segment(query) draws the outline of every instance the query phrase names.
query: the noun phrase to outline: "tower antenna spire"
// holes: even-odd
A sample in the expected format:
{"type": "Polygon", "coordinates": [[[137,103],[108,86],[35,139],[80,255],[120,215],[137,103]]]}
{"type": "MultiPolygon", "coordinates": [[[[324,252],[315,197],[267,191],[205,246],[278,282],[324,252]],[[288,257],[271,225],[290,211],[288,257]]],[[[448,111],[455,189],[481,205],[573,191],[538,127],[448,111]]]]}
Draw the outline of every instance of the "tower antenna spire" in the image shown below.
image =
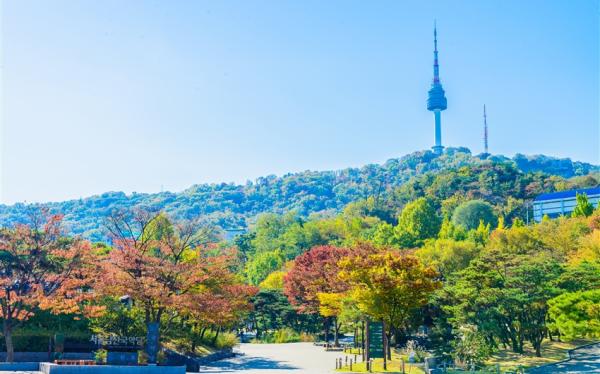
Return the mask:
{"type": "Polygon", "coordinates": [[[489,155],[488,148],[488,128],[487,121],[486,106],[484,103],[483,109],[484,129],[484,153],[485,155],[489,155]]]}
{"type": "Polygon", "coordinates": [[[435,19],[434,22],[434,65],[433,67],[434,71],[434,75],[433,80],[434,84],[440,82],[439,75],[438,51],[437,46],[437,23],[435,19]]]}

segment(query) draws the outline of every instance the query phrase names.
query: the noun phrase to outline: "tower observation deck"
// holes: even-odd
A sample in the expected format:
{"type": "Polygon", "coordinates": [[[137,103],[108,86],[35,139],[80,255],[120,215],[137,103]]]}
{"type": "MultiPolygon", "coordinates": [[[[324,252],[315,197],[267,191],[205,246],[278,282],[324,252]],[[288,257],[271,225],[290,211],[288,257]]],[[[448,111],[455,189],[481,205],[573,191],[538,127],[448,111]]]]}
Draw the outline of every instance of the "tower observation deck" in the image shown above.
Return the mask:
{"type": "Polygon", "coordinates": [[[447,100],[445,96],[445,92],[441,84],[439,76],[438,51],[437,48],[437,29],[434,25],[434,56],[433,73],[434,71],[433,81],[430,89],[428,92],[427,109],[434,112],[435,126],[435,144],[432,148],[435,153],[440,154],[442,153],[443,149],[441,138],[441,112],[447,108],[447,100]]]}

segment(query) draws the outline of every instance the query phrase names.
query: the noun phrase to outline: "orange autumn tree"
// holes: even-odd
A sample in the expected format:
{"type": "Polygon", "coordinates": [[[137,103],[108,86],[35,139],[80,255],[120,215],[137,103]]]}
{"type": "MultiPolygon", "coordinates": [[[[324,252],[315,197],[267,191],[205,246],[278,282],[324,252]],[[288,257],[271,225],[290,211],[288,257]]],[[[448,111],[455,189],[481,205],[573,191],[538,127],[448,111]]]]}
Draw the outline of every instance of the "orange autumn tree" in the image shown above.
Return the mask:
{"type": "Polygon", "coordinates": [[[8,363],[14,361],[13,331],[24,321],[30,318],[40,309],[46,309],[56,313],[81,313],[93,315],[100,311],[89,302],[94,296],[91,286],[96,281],[97,273],[93,252],[89,243],[78,239],[68,239],[62,236],[60,228],[62,219],[59,215],[49,216],[44,212],[33,212],[30,217],[30,224],[0,229],[0,316],[3,322],[3,333],[6,345],[8,363]]]}
{"type": "Polygon", "coordinates": [[[140,307],[144,312],[146,323],[156,322],[160,323],[162,316],[172,308],[177,307],[181,298],[193,289],[195,285],[203,281],[207,275],[194,259],[195,255],[194,247],[208,239],[208,231],[190,222],[172,224],[166,215],[159,212],[142,210],[114,212],[109,218],[107,226],[110,233],[113,247],[103,262],[103,268],[106,275],[105,281],[97,286],[103,294],[116,297],[129,296],[136,306],[140,307]]]}
{"type": "Polygon", "coordinates": [[[237,259],[236,251],[232,249],[218,249],[211,246],[203,246],[195,249],[193,259],[198,271],[203,272],[205,276],[197,279],[197,283],[178,301],[177,312],[188,325],[191,332],[191,351],[194,352],[198,338],[202,338],[207,328],[215,329],[214,342],[218,337],[219,333],[223,327],[232,327],[244,318],[251,309],[250,297],[258,291],[257,287],[243,284],[237,275],[231,271],[237,259]]]}
{"type": "Polygon", "coordinates": [[[169,330],[170,322],[177,318],[181,321],[192,317],[208,321],[214,320],[219,326],[230,325],[232,320],[249,306],[248,298],[253,288],[244,288],[231,272],[231,261],[237,256],[205,244],[213,239],[211,230],[194,222],[172,223],[164,213],[138,210],[131,212],[121,212],[113,214],[110,218],[108,228],[112,235],[113,247],[103,262],[106,280],[97,286],[104,295],[116,297],[129,296],[135,306],[143,311],[146,323],[158,323],[163,333],[169,330]]]}

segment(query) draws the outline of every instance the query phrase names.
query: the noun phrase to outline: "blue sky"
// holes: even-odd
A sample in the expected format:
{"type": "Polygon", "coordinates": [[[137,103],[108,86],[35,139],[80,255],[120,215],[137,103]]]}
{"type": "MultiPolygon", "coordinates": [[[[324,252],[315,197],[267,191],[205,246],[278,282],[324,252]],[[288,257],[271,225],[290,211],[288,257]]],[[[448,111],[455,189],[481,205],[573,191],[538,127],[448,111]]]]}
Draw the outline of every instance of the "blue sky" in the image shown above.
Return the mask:
{"type": "Polygon", "coordinates": [[[508,155],[540,153],[599,163],[599,4],[594,0],[558,1],[253,1],[48,1],[2,0],[1,202],[62,200],[117,190],[132,192],[180,191],[197,182],[244,182],[259,176],[306,170],[326,170],[381,162],[417,150],[428,149],[433,143],[433,115],[426,110],[426,96],[432,77],[432,20],[438,23],[441,79],[448,97],[448,109],[442,115],[443,145],[468,147],[477,154],[482,150],[482,105],[487,104],[490,130],[490,152],[508,155]]]}

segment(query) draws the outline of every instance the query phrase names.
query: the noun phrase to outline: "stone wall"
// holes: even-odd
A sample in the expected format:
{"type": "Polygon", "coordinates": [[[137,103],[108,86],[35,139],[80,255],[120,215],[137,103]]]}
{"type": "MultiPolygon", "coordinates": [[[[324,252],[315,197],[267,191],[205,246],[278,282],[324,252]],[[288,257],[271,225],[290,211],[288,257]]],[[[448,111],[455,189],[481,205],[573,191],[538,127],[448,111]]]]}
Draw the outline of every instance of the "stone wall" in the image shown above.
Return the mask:
{"type": "Polygon", "coordinates": [[[236,356],[235,355],[231,348],[215,352],[209,355],[203,356],[193,356],[187,355],[171,350],[165,350],[165,354],[169,365],[185,365],[188,372],[198,372],[200,366],[212,362],[236,356]]]}
{"type": "MultiPolygon", "coordinates": [[[[50,358],[48,352],[14,352],[14,362],[46,362],[50,361],[50,358]]],[[[89,360],[94,358],[92,353],[64,352],[61,357],[65,359],[85,359],[89,360]]],[[[6,352],[0,352],[0,361],[6,361],[6,352]]]]}
{"type": "Polygon", "coordinates": [[[58,365],[50,363],[40,363],[39,370],[44,374],[186,374],[186,370],[185,366],[126,366],[104,365],[58,365]]]}
{"type": "Polygon", "coordinates": [[[0,364],[0,372],[5,371],[38,371],[39,369],[39,362],[19,362],[9,363],[3,362],[1,363],[0,364]]]}

